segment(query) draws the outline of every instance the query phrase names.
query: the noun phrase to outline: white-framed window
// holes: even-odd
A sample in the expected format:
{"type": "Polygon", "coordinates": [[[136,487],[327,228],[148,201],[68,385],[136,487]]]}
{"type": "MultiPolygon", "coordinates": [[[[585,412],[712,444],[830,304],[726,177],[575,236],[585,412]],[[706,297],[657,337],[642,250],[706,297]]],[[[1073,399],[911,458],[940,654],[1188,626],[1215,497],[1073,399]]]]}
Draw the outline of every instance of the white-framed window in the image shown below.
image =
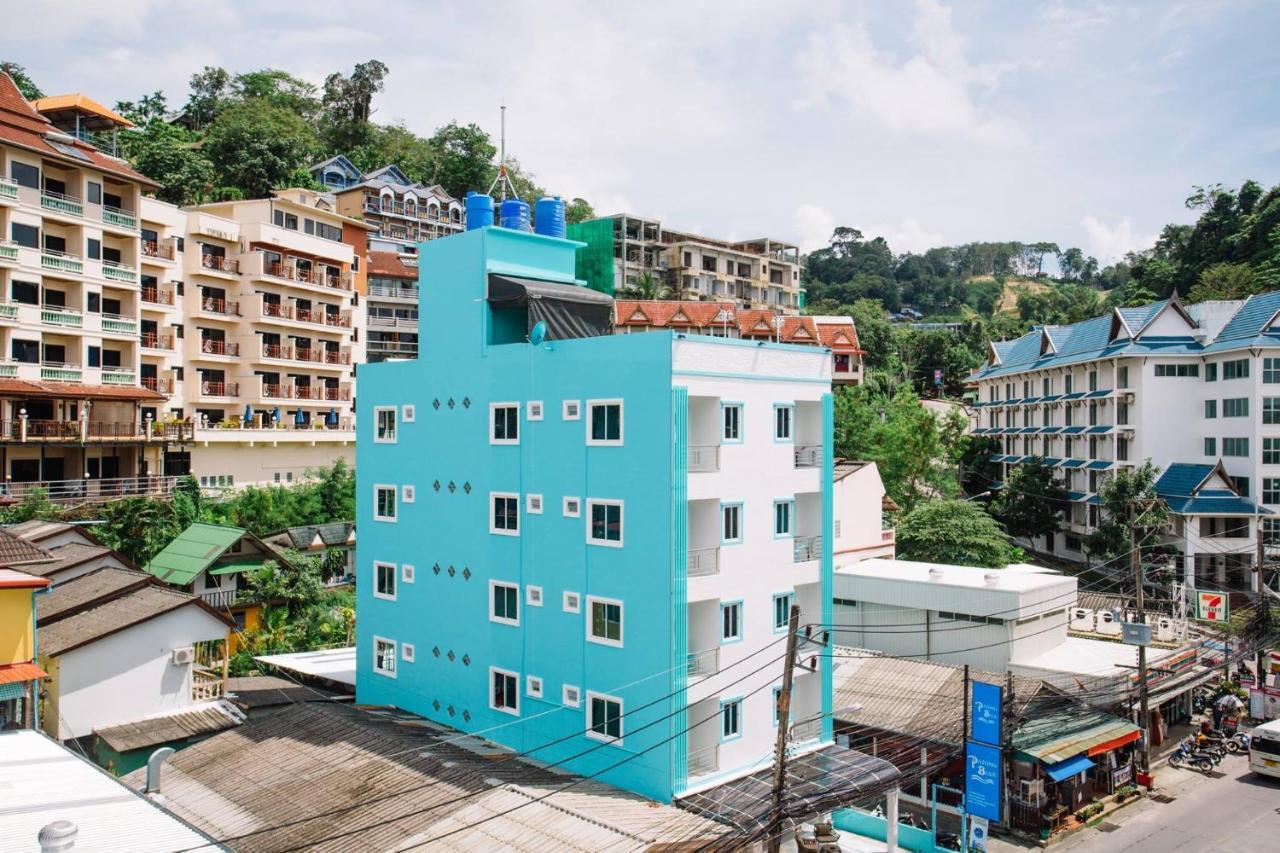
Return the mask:
{"type": "Polygon", "coordinates": [[[588,595],[587,600],[587,639],[591,642],[619,647],[623,647],[623,601],[588,595]]]}
{"type": "Polygon", "coordinates": [[[580,613],[581,607],[581,598],[579,593],[567,591],[563,593],[562,604],[563,610],[568,613],[580,613]]]}
{"type": "Polygon", "coordinates": [[[397,411],[395,407],[375,407],[375,443],[397,443],[397,426],[396,417],[397,411]]]}
{"type": "Polygon", "coordinates": [[[491,709],[513,715],[519,715],[519,684],[520,678],[518,673],[490,666],[490,695],[489,700],[491,709]]]}
{"type": "Polygon", "coordinates": [[[529,674],[526,678],[526,693],[529,697],[541,699],[543,696],[543,679],[529,674]]]}
{"type": "Polygon", "coordinates": [[[623,442],[623,400],[588,400],[587,405],[588,424],[587,429],[587,444],[593,446],[621,446],[623,442]]]}
{"type": "Polygon", "coordinates": [[[581,513],[581,502],[579,497],[564,497],[563,502],[563,516],[574,518],[580,517],[581,513]]]}
{"type": "Polygon", "coordinates": [[[722,643],[727,643],[741,641],[743,637],[742,616],[742,601],[721,603],[722,633],[722,643]]]}
{"type": "Polygon", "coordinates": [[[502,535],[519,536],[519,495],[515,493],[509,493],[491,492],[490,497],[490,533],[502,535]]]}
{"type": "Polygon", "coordinates": [[[542,401],[529,401],[526,405],[526,416],[529,421],[543,421],[543,405],[542,401]]]}
{"type": "Polygon", "coordinates": [[[774,521],[774,538],[780,538],[790,537],[794,535],[794,525],[795,503],[790,499],[779,499],[774,501],[773,507],[774,521]]]}
{"type": "Polygon", "coordinates": [[[489,580],[490,604],[489,621],[507,625],[516,626],[520,625],[519,614],[519,585],[499,581],[489,580]]]}
{"type": "Polygon", "coordinates": [[[397,488],[392,485],[379,484],[374,486],[375,495],[374,508],[374,520],[380,521],[393,522],[397,521],[397,488]]]}
{"type": "Polygon", "coordinates": [[[515,445],[519,443],[520,404],[512,402],[490,404],[490,443],[497,445],[515,445]]]}
{"type": "Polygon", "coordinates": [[[622,699],[615,697],[587,691],[587,710],[588,724],[587,737],[610,743],[621,744],[623,739],[622,720],[622,699]]]}
{"type": "Polygon", "coordinates": [[[794,405],[789,404],[774,404],[774,440],[778,442],[789,442],[793,440],[794,405]]]}
{"type": "Polygon", "coordinates": [[[567,400],[562,402],[562,419],[568,421],[575,421],[581,419],[581,413],[580,402],[576,400],[567,400]]]}
{"type": "Polygon", "coordinates": [[[415,661],[415,648],[413,644],[409,643],[403,643],[401,646],[401,657],[403,661],[411,663],[415,661]]]}
{"type": "Polygon", "coordinates": [[[576,708],[580,707],[581,699],[581,694],[579,688],[575,686],[565,684],[562,688],[562,705],[576,708]]]}
{"type": "Polygon", "coordinates": [[[741,719],[742,701],[740,697],[721,702],[721,742],[741,738],[741,719]]]}
{"type": "Polygon", "coordinates": [[[587,541],[592,544],[621,547],[623,543],[623,502],[619,501],[587,499],[588,517],[587,541]]]}
{"type": "Polygon", "coordinates": [[[773,596],[773,627],[775,633],[784,633],[789,629],[790,612],[794,597],[794,592],[778,593],[773,596]]]}
{"type": "Polygon", "coordinates": [[[373,640],[373,649],[374,659],[373,664],[374,672],[389,677],[396,677],[396,642],[392,640],[375,636],[373,640]]]}
{"type": "Polygon", "coordinates": [[[543,498],[541,494],[528,494],[526,497],[526,511],[530,514],[542,514],[543,510],[543,498]]]}
{"type": "Polygon", "coordinates": [[[743,541],[742,521],[743,505],[739,503],[730,503],[721,505],[722,521],[722,544],[737,544],[743,541]]]}
{"type": "Polygon", "coordinates": [[[740,443],[743,439],[742,419],[743,407],[741,403],[722,403],[722,443],[740,443]]]}
{"type": "Polygon", "coordinates": [[[543,592],[542,587],[534,585],[526,585],[526,603],[530,606],[537,606],[539,607],[543,605],[543,592]]]}
{"type": "Polygon", "coordinates": [[[415,567],[410,564],[403,564],[401,568],[401,581],[407,584],[412,584],[415,579],[415,567]]]}
{"type": "Polygon", "coordinates": [[[414,503],[415,497],[415,486],[406,484],[401,487],[401,499],[403,503],[408,504],[414,503]]]}
{"type": "Polygon", "coordinates": [[[375,583],[373,593],[375,598],[396,600],[396,593],[397,566],[393,563],[374,561],[375,583]]]}
{"type": "Polygon", "coordinates": [[[416,411],[416,407],[411,404],[404,404],[401,410],[402,414],[402,418],[405,423],[411,423],[415,421],[416,411]]]}

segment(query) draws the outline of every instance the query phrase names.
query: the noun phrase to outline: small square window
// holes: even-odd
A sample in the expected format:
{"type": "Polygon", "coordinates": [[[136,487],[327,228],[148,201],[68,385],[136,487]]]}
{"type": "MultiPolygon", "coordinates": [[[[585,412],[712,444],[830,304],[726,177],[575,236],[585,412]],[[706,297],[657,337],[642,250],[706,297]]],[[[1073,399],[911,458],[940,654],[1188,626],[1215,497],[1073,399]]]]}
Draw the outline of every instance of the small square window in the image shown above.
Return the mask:
{"type": "Polygon", "coordinates": [[[396,503],[397,491],[396,487],[388,485],[375,485],[374,520],[396,522],[396,503]]]}
{"type": "Polygon", "coordinates": [[[526,692],[529,697],[541,699],[543,696],[543,680],[539,677],[530,675],[526,677],[526,692]]]}
{"type": "Polygon", "coordinates": [[[396,586],[397,568],[394,563],[374,562],[374,568],[375,578],[374,597],[383,599],[396,600],[396,586]]]}
{"type": "Polygon", "coordinates": [[[490,533],[502,535],[519,536],[519,495],[512,493],[491,493],[490,533]]]}
{"type": "Polygon", "coordinates": [[[623,543],[623,504],[619,501],[601,501],[588,499],[589,520],[587,541],[592,544],[621,547],[623,543]]]}
{"type": "Polygon", "coordinates": [[[528,401],[526,408],[526,416],[529,421],[539,421],[543,420],[543,405],[541,401],[528,401]]]}
{"type": "Polygon", "coordinates": [[[416,411],[416,407],[410,404],[402,405],[402,418],[405,423],[411,423],[415,421],[416,411]]]}
{"type": "Polygon", "coordinates": [[[490,621],[511,626],[519,626],[519,585],[490,580],[489,584],[490,592],[490,621]]]}
{"type": "Polygon", "coordinates": [[[405,643],[401,647],[401,656],[404,661],[412,663],[415,659],[415,648],[413,644],[405,643]]]}
{"type": "Polygon", "coordinates": [[[570,613],[580,613],[581,605],[580,595],[575,592],[569,592],[567,591],[563,593],[563,611],[570,613]]]}
{"type": "Polygon", "coordinates": [[[569,685],[563,685],[562,692],[562,703],[567,706],[576,708],[580,706],[581,699],[580,695],[580,691],[578,687],[569,685]]]}
{"type": "Polygon", "coordinates": [[[580,499],[576,497],[565,497],[563,500],[563,516],[575,518],[580,517],[581,511],[581,506],[580,499]]]}
{"type": "Polygon", "coordinates": [[[543,499],[541,494],[528,494],[526,497],[526,511],[531,514],[542,514],[543,510],[543,499]]]}
{"type": "Polygon", "coordinates": [[[581,416],[580,401],[572,400],[574,401],[563,401],[562,408],[562,415],[564,420],[569,421],[579,420],[581,416]]]}
{"type": "Polygon", "coordinates": [[[415,579],[415,567],[410,564],[404,564],[401,568],[401,580],[405,583],[413,583],[415,579]]]}
{"type": "Polygon", "coordinates": [[[588,401],[588,431],[587,444],[594,446],[619,446],[623,444],[623,405],[621,400],[600,401],[588,401]]]}
{"type": "Polygon", "coordinates": [[[374,671],[385,676],[396,677],[396,642],[374,636],[374,671]]]}
{"type": "Polygon", "coordinates": [[[519,675],[514,672],[489,667],[491,685],[490,704],[491,709],[514,715],[519,715],[519,675]]]}
{"type": "Polygon", "coordinates": [[[402,502],[406,504],[414,503],[415,497],[415,489],[413,485],[402,485],[402,502]]]}
{"type": "Polygon", "coordinates": [[[376,428],[375,435],[375,443],[396,443],[397,439],[396,409],[392,407],[375,407],[376,428]]]}
{"type": "Polygon", "coordinates": [[[591,642],[620,647],[623,647],[623,602],[616,600],[599,598],[588,596],[587,640],[591,642]]]}
{"type": "Polygon", "coordinates": [[[515,445],[519,443],[519,413],[520,407],[518,403],[491,403],[490,408],[490,443],[500,445],[515,445]]]}
{"type": "Polygon", "coordinates": [[[526,603],[531,606],[542,606],[543,602],[543,591],[540,586],[530,585],[526,585],[526,603]]]}

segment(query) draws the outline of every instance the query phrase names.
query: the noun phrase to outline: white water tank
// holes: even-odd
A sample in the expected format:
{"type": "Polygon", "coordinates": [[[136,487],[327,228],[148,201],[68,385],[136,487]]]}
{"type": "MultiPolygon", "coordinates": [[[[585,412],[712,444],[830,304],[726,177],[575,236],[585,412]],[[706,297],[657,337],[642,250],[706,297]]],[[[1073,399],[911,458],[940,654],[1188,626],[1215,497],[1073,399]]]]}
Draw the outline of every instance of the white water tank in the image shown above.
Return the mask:
{"type": "Polygon", "coordinates": [[[1121,622],[1112,611],[1098,611],[1096,615],[1096,623],[1095,632],[1099,634],[1110,636],[1120,636],[1122,632],[1121,622]]]}
{"type": "Polygon", "coordinates": [[[1095,611],[1085,608],[1079,607],[1071,608],[1069,629],[1075,631],[1093,632],[1095,629],[1095,611]]]}

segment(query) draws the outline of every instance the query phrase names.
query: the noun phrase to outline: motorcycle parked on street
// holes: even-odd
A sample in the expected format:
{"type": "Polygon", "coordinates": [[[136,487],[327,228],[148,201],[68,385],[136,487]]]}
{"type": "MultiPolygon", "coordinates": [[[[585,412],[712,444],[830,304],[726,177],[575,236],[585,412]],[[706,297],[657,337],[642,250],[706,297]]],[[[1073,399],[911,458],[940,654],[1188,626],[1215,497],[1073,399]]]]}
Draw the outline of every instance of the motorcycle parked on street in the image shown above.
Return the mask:
{"type": "Polygon", "coordinates": [[[1177,768],[1186,764],[1193,768],[1202,772],[1207,772],[1213,768],[1214,762],[1206,755],[1193,751],[1189,738],[1179,742],[1178,748],[1168,757],[1170,766],[1177,768]]]}

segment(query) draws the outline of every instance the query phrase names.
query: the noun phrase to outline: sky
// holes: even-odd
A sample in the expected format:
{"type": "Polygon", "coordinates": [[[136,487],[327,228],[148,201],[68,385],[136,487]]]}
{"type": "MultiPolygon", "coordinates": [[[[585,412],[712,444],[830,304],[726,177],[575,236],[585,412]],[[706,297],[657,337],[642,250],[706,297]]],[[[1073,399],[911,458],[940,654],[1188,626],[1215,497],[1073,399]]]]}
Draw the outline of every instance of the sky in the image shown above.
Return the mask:
{"type": "Polygon", "coordinates": [[[1081,248],[1104,263],[1150,245],[1164,224],[1195,219],[1183,202],[1197,184],[1280,183],[1280,3],[1259,0],[1175,2],[942,2],[934,0],[601,3],[585,0],[469,3],[393,0],[332,3],[315,0],[63,0],[26,6],[21,17],[31,38],[8,40],[0,58],[19,62],[48,94],[80,90],[109,105],[162,89],[175,107],[185,101],[188,79],[207,64],[237,72],[276,66],[320,85],[327,74],[376,57],[391,68],[373,120],[402,123],[424,136],[451,120],[477,123],[498,137],[499,105],[506,104],[508,150],[552,192],[589,199],[599,214],[628,212],[727,240],[768,236],[817,249],[838,225],[886,238],[897,253],[978,240],[1047,240],[1081,248]]]}

